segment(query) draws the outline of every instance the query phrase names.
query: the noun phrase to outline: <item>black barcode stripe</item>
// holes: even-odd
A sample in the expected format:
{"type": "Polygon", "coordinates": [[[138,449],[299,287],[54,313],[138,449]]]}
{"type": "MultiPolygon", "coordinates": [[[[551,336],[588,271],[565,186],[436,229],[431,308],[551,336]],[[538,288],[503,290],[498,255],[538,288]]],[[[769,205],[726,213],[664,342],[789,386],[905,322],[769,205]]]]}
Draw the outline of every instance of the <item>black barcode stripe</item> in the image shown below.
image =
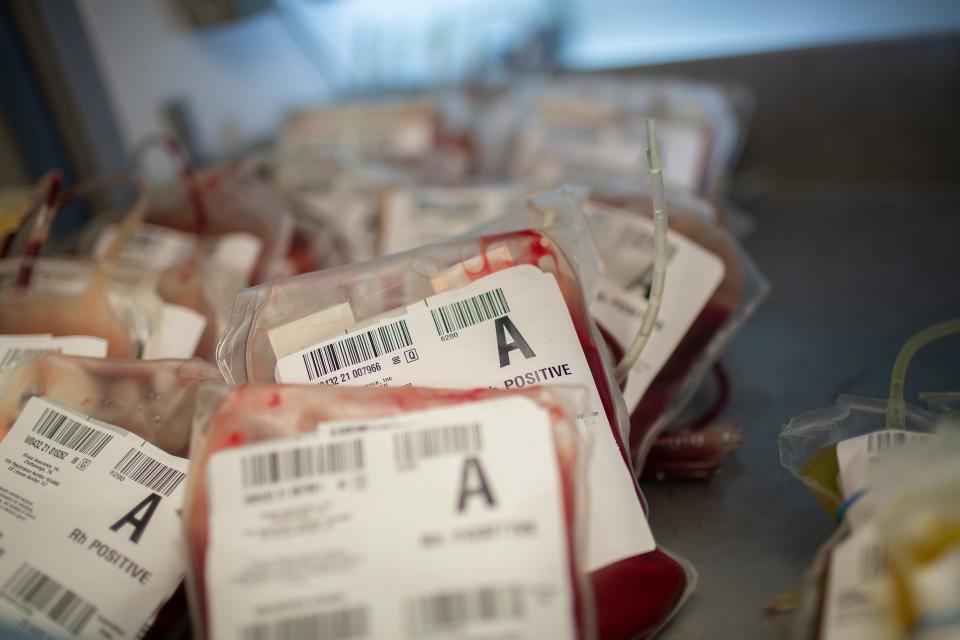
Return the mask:
{"type": "Polygon", "coordinates": [[[3,587],[4,592],[23,605],[41,612],[63,628],[75,635],[79,634],[97,611],[96,607],[46,574],[25,563],[20,566],[3,587]]]}
{"type": "Polygon", "coordinates": [[[313,380],[350,366],[354,366],[400,349],[409,347],[413,344],[406,321],[402,319],[317,347],[302,355],[309,380],[313,380]]]}
{"type": "Polygon", "coordinates": [[[878,543],[864,545],[860,550],[861,568],[861,576],[862,580],[870,580],[881,576],[887,572],[887,555],[884,546],[878,543]]]}
{"type": "Polygon", "coordinates": [[[348,441],[322,445],[267,452],[243,457],[241,464],[242,482],[244,487],[254,487],[315,476],[362,470],[364,466],[364,454],[362,441],[357,439],[348,441]]]}
{"type": "Polygon", "coordinates": [[[511,310],[501,287],[496,289],[459,301],[430,310],[433,321],[438,333],[441,337],[485,321],[507,314],[511,310]]]}
{"type": "Polygon", "coordinates": [[[450,425],[415,431],[397,432],[393,434],[393,444],[394,456],[398,470],[412,469],[419,460],[445,455],[480,451],[482,447],[481,429],[479,423],[450,425]]]}
{"type": "Polygon", "coordinates": [[[902,447],[908,442],[926,437],[926,434],[900,431],[881,431],[868,434],[867,449],[868,453],[879,453],[890,449],[902,447]]]}
{"type": "Polygon", "coordinates": [[[34,425],[32,431],[57,443],[85,455],[96,457],[112,439],[113,435],[82,423],[52,409],[45,407],[39,421],[34,425]]]}
{"type": "Polygon", "coordinates": [[[368,632],[368,610],[364,607],[355,607],[340,610],[257,624],[245,627],[242,632],[242,640],[348,640],[365,637],[368,632]]]}
{"type": "Polygon", "coordinates": [[[135,448],[131,448],[115,466],[114,471],[140,484],[169,497],[184,480],[186,474],[155,459],[135,448]]]}
{"type": "Polygon", "coordinates": [[[454,630],[472,623],[480,623],[506,619],[517,620],[524,618],[526,614],[526,606],[523,589],[518,585],[502,587],[486,587],[471,591],[457,591],[432,594],[409,602],[405,606],[410,633],[414,636],[420,636],[437,632],[454,630]]]}

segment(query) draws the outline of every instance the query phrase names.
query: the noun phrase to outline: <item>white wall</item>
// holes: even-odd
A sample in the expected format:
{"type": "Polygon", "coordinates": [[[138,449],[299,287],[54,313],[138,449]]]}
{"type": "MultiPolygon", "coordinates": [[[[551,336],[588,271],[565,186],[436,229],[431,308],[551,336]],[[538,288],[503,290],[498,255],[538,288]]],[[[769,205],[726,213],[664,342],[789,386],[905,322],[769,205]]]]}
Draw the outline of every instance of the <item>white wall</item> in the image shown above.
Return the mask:
{"type": "Polygon", "coordinates": [[[321,78],[289,39],[276,16],[270,14],[207,31],[196,31],[181,23],[169,0],[77,0],[127,149],[160,126],[160,109],[166,101],[181,97],[190,105],[197,127],[199,147],[205,155],[220,155],[271,134],[291,108],[318,102],[325,94],[321,78]]]}
{"type": "Polygon", "coordinates": [[[565,61],[573,67],[584,69],[668,62],[922,34],[960,29],[960,0],[567,0],[571,30],[565,54],[565,61]]]}
{"type": "Polygon", "coordinates": [[[461,75],[490,44],[520,37],[518,26],[543,16],[544,0],[341,0],[334,2],[286,0],[287,13],[276,10],[211,30],[195,30],[182,23],[173,0],[77,0],[128,152],[141,138],[158,129],[162,104],[174,98],[183,98],[192,109],[202,153],[214,157],[270,136],[291,110],[318,103],[329,96],[325,79],[307,57],[312,51],[299,48],[296,33],[319,36],[328,55],[337,86],[352,91],[384,88],[388,77],[395,86],[421,84],[429,78],[451,79],[461,75]]]}

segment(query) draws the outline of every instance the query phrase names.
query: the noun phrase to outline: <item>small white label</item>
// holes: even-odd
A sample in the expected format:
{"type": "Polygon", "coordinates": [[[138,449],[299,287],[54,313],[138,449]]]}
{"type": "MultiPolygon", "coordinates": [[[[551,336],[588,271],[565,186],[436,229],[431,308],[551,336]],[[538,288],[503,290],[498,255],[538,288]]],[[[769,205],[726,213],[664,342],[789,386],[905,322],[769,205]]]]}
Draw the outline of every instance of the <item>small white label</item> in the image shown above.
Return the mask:
{"type": "MultiPolygon", "coordinates": [[[[194,250],[197,237],[190,233],[152,224],[141,224],[122,248],[119,260],[145,268],[158,271],[165,270],[178,264],[188,257],[194,250]]],[[[111,224],[106,226],[98,238],[94,251],[97,258],[105,255],[117,232],[117,224],[111,224]]]]}
{"type": "MultiPolygon", "coordinates": [[[[591,310],[598,323],[606,329],[623,348],[631,344],[641,326],[647,306],[647,292],[651,283],[654,234],[653,222],[641,216],[592,205],[588,209],[592,220],[598,224],[597,241],[602,253],[607,257],[608,273],[600,282],[591,310]]],[[[641,356],[631,369],[624,392],[624,397],[630,412],[634,410],[649,387],[721,283],[725,270],[722,260],[681,235],[671,231],[668,236],[668,263],[662,304],[653,332],[641,356]]]]}
{"type": "Polygon", "coordinates": [[[384,203],[381,218],[380,254],[390,254],[400,252],[416,247],[448,239],[464,233],[504,213],[508,205],[517,198],[519,191],[515,186],[485,186],[481,187],[440,188],[407,190],[398,189],[391,192],[384,203]]]}
{"type": "Polygon", "coordinates": [[[179,514],[188,461],[170,455],[126,431],[95,421],[43,398],[33,396],[0,446],[0,459],[5,470],[0,482],[0,618],[23,630],[34,629],[56,637],[68,635],[100,639],[133,638],[173,591],[185,572],[185,551],[179,514]]]}
{"type": "Polygon", "coordinates": [[[454,388],[519,388],[544,384],[580,385],[590,390],[590,410],[584,418],[594,433],[588,484],[590,515],[586,565],[591,571],[629,556],[650,552],[656,546],[636,494],[631,473],[624,464],[566,304],[553,275],[526,264],[493,273],[459,289],[429,297],[360,330],[355,329],[278,360],[276,374],[278,382],[362,386],[396,386],[411,385],[454,388]]]}
{"type": "Polygon", "coordinates": [[[191,309],[176,304],[163,304],[161,320],[156,332],[152,335],[144,351],[143,360],[172,359],[187,359],[193,357],[206,326],[207,319],[202,315],[191,309]]]}
{"type": "Polygon", "coordinates": [[[345,302],[311,314],[278,327],[268,330],[267,335],[274,353],[278,359],[323,339],[334,333],[346,330],[355,325],[356,321],[349,303],[345,302]]]}
{"type": "Polygon", "coordinates": [[[31,335],[0,335],[0,373],[6,368],[27,361],[32,360],[47,352],[56,352],[70,355],[102,358],[106,356],[108,348],[108,342],[102,338],[87,336],[66,336],[56,337],[45,334],[35,334],[31,335]]]}
{"type": "Polygon", "coordinates": [[[207,558],[207,599],[213,638],[416,638],[449,637],[518,638],[573,638],[575,630],[561,480],[548,412],[527,398],[507,398],[406,414],[395,418],[320,424],[318,432],[219,452],[211,458],[207,473],[210,496],[210,540],[207,558]]]}
{"type": "Polygon", "coordinates": [[[874,524],[871,522],[853,531],[851,535],[838,544],[832,552],[828,574],[822,621],[822,640],[895,640],[901,637],[895,615],[895,600],[889,575],[886,549],[881,543],[874,524]]]}

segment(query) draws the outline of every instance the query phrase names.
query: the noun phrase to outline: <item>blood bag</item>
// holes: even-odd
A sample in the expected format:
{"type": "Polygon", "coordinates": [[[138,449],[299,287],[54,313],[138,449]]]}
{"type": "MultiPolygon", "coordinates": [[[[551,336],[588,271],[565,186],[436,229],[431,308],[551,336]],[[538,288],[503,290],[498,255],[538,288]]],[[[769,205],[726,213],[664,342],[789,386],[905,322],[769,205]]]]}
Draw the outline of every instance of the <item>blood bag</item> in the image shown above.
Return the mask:
{"type": "MultiPolygon", "coordinates": [[[[715,210],[708,202],[690,195],[668,192],[669,220],[667,283],[656,329],[645,352],[633,368],[624,389],[631,416],[630,446],[636,466],[648,477],[684,477],[687,468],[690,477],[701,477],[705,470],[693,461],[708,461],[713,469],[719,461],[718,452],[731,448],[739,439],[734,428],[714,424],[711,437],[692,437],[697,429],[681,428],[671,435],[663,435],[692,398],[720,357],[724,348],[766,296],[769,286],[738,242],[716,223],[715,210]],[[657,447],[657,438],[662,436],[671,440],[657,447]]],[[[639,326],[646,308],[652,272],[653,228],[648,194],[635,188],[596,190],[587,209],[596,241],[607,267],[591,310],[615,354],[623,352],[639,326]]],[[[724,400],[726,379],[721,377],[718,393],[724,400]]]]}
{"type": "Polygon", "coordinates": [[[586,564],[596,597],[599,627],[603,638],[628,638],[649,635],[665,621],[684,596],[693,579],[684,566],[657,548],[643,514],[641,498],[626,451],[629,423],[604,345],[589,315],[586,301],[592,299],[599,262],[574,191],[562,189],[530,198],[512,214],[493,222],[480,237],[445,242],[347,267],[277,281],[239,294],[233,319],[218,348],[218,363],[229,383],[277,381],[329,385],[464,387],[486,386],[518,390],[541,384],[579,384],[591,389],[590,409],[582,416],[594,435],[590,472],[590,530],[586,564]]]}
{"type": "Polygon", "coordinates": [[[495,630],[516,637],[590,638],[591,598],[580,567],[582,546],[584,434],[573,416],[583,410],[584,393],[574,387],[507,392],[483,389],[459,391],[406,388],[374,389],[264,385],[206,391],[199,410],[209,417],[197,422],[191,453],[192,468],[185,513],[190,551],[190,586],[197,634],[212,638],[305,628],[336,618],[374,638],[393,635],[405,628],[414,635],[495,630]],[[460,613],[444,617],[441,608],[462,603],[460,613]],[[335,602],[319,597],[334,587],[341,593],[335,602]],[[334,562],[337,556],[363,558],[359,564],[334,562]],[[482,600],[485,615],[471,613],[482,600]]]}
{"type": "Polygon", "coordinates": [[[198,385],[220,379],[215,369],[200,361],[143,361],[90,359],[48,354],[18,367],[0,388],[0,448],[12,471],[2,481],[4,495],[13,499],[4,510],[19,516],[6,519],[0,568],[5,596],[0,605],[0,619],[17,626],[28,625],[51,636],[136,637],[151,627],[153,632],[170,634],[185,613],[183,599],[174,598],[186,567],[180,511],[187,468],[186,456],[198,385]]]}

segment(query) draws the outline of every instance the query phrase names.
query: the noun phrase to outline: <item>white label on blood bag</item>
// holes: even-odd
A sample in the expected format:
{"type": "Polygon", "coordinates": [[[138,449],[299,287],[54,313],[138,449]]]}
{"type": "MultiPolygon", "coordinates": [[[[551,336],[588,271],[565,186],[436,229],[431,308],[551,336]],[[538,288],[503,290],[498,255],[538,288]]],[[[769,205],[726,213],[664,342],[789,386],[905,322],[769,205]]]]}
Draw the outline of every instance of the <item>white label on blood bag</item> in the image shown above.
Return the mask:
{"type": "Polygon", "coordinates": [[[827,579],[821,630],[823,640],[894,640],[901,637],[896,620],[893,587],[888,569],[886,549],[880,542],[874,523],[870,522],[856,529],[835,547],[831,555],[827,579]]]}
{"type": "Polygon", "coordinates": [[[206,326],[207,321],[204,316],[191,309],[178,305],[165,303],[162,307],[161,321],[157,330],[150,338],[143,355],[143,360],[174,359],[185,359],[193,357],[206,326]]]}
{"type": "MultiPolygon", "coordinates": [[[[868,485],[868,470],[873,460],[887,452],[901,448],[915,442],[929,438],[931,434],[890,429],[874,432],[839,442],[836,447],[839,471],[839,483],[844,497],[849,499],[868,485]]],[[[853,526],[858,526],[867,520],[872,514],[872,506],[868,499],[858,499],[845,514],[853,526]]]]}
{"type": "MultiPolygon", "coordinates": [[[[590,204],[590,218],[598,223],[596,238],[608,265],[608,273],[600,281],[591,311],[595,318],[624,349],[630,345],[642,325],[652,273],[654,231],[653,222],[646,218],[590,204]]],[[[668,236],[666,280],[661,308],[652,334],[641,356],[631,369],[624,392],[624,398],[631,413],[636,408],[644,394],[717,289],[725,273],[724,263],[718,257],[681,235],[671,231],[668,236]]]]}
{"type": "Polygon", "coordinates": [[[236,279],[238,288],[245,288],[249,283],[256,262],[262,250],[262,241],[257,237],[247,232],[233,232],[217,237],[210,256],[211,263],[217,267],[230,271],[236,279]]]}
{"type": "Polygon", "coordinates": [[[356,329],[280,359],[275,373],[279,382],[363,386],[416,386],[462,388],[520,388],[542,384],[580,385],[590,390],[590,411],[583,418],[592,426],[595,439],[591,450],[588,487],[590,512],[586,565],[592,570],[630,556],[654,550],[655,543],[637,497],[633,478],[622,458],[572,320],[554,275],[525,264],[493,273],[459,289],[429,297],[361,329],[356,329]]]}
{"type": "Polygon", "coordinates": [[[389,193],[383,206],[381,217],[380,253],[387,254],[400,252],[416,247],[448,239],[464,233],[504,213],[508,205],[517,199],[519,192],[517,187],[504,184],[478,187],[442,188],[408,190],[398,189],[389,193]]]}
{"type": "Polygon", "coordinates": [[[0,335],[0,372],[10,366],[35,359],[46,352],[57,352],[69,355],[104,358],[108,349],[108,342],[102,338],[87,336],[67,336],[55,337],[47,334],[35,335],[0,335]]]}
{"type": "Polygon", "coordinates": [[[323,423],[317,432],[219,452],[211,458],[207,474],[210,498],[210,533],[207,560],[206,596],[213,638],[574,638],[573,603],[561,480],[548,412],[527,398],[505,398],[412,413],[386,419],[323,423]]]}
{"type": "MultiPolygon", "coordinates": [[[[193,234],[157,225],[141,224],[122,248],[120,260],[152,270],[161,271],[177,265],[189,256],[194,250],[197,237],[193,234]]],[[[97,257],[104,257],[117,232],[118,225],[112,224],[105,227],[97,240],[94,252],[97,257]]]]}
{"type": "Polygon", "coordinates": [[[0,619],[22,630],[36,630],[56,638],[68,635],[100,639],[133,638],[181,580],[185,570],[183,535],[179,513],[188,461],[170,455],[128,432],[91,419],[41,397],[32,397],[0,445],[0,457],[5,471],[0,481],[0,619]]]}

